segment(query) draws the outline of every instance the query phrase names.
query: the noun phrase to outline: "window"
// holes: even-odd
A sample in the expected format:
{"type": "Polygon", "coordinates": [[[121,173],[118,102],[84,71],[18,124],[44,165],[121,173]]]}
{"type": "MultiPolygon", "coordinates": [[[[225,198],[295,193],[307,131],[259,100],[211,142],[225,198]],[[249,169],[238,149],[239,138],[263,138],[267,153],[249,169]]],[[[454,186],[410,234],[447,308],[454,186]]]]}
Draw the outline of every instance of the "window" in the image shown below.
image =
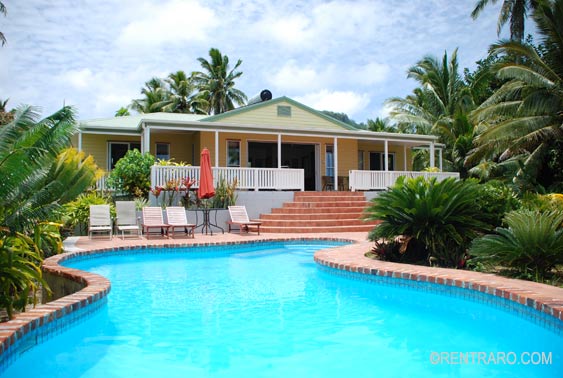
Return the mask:
{"type": "Polygon", "coordinates": [[[334,176],[334,150],[333,145],[326,145],[325,156],[325,162],[326,166],[325,171],[326,176],[334,176]]]}
{"type": "MultiPolygon", "coordinates": [[[[380,152],[370,152],[370,164],[369,169],[373,171],[381,171],[385,170],[384,165],[385,160],[384,157],[384,153],[380,152]]],[[[388,153],[388,170],[393,172],[395,165],[395,153],[388,153]]]]}
{"type": "Polygon", "coordinates": [[[117,162],[130,150],[134,149],[141,150],[141,146],[139,142],[108,142],[108,170],[112,170],[117,162]]]}
{"type": "Polygon", "coordinates": [[[277,114],[278,116],[291,117],[291,107],[289,106],[285,106],[279,105],[277,108],[277,114]]]}
{"type": "Polygon", "coordinates": [[[156,159],[165,160],[170,160],[170,144],[168,143],[156,143],[156,159]]]}
{"type": "Polygon", "coordinates": [[[363,150],[359,150],[358,153],[358,170],[364,170],[364,152],[363,150]]]}
{"type": "Polygon", "coordinates": [[[240,167],[240,141],[236,140],[228,140],[227,143],[227,167],[240,167]]]}

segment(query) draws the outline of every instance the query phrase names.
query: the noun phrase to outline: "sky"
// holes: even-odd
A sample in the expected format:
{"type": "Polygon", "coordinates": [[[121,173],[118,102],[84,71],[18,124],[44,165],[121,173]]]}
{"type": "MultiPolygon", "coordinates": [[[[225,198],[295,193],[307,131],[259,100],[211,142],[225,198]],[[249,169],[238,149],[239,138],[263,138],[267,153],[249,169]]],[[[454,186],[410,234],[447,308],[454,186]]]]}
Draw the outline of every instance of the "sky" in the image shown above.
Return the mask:
{"type": "Polygon", "coordinates": [[[8,42],[0,50],[0,100],[9,98],[8,109],[23,104],[39,106],[44,117],[65,105],[75,105],[80,120],[112,117],[120,107],[129,105],[134,98],[140,98],[140,88],[152,77],[165,77],[172,72],[183,70],[187,73],[201,69],[197,57],[208,58],[209,49],[215,47],[228,56],[232,66],[240,58],[242,75],[235,86],[251,97],[268,88],[275,97],[287,96],[315,109],[346,113],[357,122],[387,116],[389,109],[384,105],[387,98],[408,95],[417,84],[405,74],[408,68],[427,55],[441,58],[446,50],[450,55],[457,47],[460,66],[475,69],[475,62],[486,56],[489,45],[497,41],[496,26],[499,10],[498,6],[488,6],[476,21],[469,16],[477,0],[380,0],[336,1],[196,0],[2,0],[8,11],[6,18],[0,15],[0,28],[8,42]]]}

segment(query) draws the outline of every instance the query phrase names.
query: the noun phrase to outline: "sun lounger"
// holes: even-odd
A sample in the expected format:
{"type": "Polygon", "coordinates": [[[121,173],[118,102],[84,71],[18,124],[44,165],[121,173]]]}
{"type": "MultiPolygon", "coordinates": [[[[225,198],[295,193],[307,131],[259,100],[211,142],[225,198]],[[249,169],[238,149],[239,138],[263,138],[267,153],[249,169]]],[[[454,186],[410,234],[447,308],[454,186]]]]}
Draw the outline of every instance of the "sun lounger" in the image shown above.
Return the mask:
{"type": "Polygon", "coordinates": [[[173,237],[175,230],[179,228],[184,231],[186,235],[191,235],[192,239],[196,236],[194,231],[196,226],[195,224],[188,223],[186,215],[186,211],[184,207],[166,207],[167,219],[167,223],[169,226],[169,235],[171,231],[173,237]]]}
{"type": "Polygon", "coordinates": [[[245,206],[230,206],[228,207],[231,220],[227,222],[228,224],[229,232],[231,232],[232,226],[236,224],[239,228],[241,234],[244,229],[248,234],[250,227],[256,228],[259,236],[260,234],[260,226],[262,222],[258,221],[254,221],[249,219],[245,206]]]}
{"type": "Polygon", "coordinates": [[[170,226],[163,221],[163,216],[161,207],[144,207],[142,211],[143,217],[142,228],[148,239],[150,238],[150,229],[159,229],[161,234],[162,235],[168,237],[168,231],[170,226]]]}

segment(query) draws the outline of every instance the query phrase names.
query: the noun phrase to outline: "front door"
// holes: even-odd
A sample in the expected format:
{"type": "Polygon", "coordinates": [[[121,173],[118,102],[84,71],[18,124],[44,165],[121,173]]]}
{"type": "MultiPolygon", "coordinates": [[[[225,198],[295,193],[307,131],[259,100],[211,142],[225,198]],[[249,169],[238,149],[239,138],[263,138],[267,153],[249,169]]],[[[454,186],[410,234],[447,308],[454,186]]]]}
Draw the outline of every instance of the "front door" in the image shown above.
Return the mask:
{"type": "Polygon", "coordinates": [[[315,158],[315,145],[311,144],[290,144],[282,143],[282,166],[290,168],[300,168],[304,170],[305,188],[306,191],[316,191],[315,158]]]}

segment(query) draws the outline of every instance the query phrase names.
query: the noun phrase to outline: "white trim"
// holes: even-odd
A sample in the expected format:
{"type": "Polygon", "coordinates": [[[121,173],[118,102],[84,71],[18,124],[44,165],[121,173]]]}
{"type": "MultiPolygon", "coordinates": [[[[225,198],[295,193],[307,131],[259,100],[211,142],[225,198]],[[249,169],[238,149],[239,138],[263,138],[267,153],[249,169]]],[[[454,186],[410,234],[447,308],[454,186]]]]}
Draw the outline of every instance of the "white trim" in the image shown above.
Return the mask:
{"type": "Polygon", "coordinates": [[[213,166],[218,167],[219,167],[219,131],[215,131],[215,165],[213,166]]]}
{"type": "Polygon", "coordinates": [[[337,137],[334,137],[333,151],[334,169],[334,190],[337,191],[339,187],[338,178],[338,141],[337,137]]]}
{"type": "Polygon", "coordinates": [[[430,145],[430,166],[431,168],[435,167],[435,146],[434,142],[431,142],[430,145]]]}
{"type": "Polygon", "coordinates": [[[79,152],[82,152],[82,132],[79,131],[78,134],[78,144],[77,148],[79,152]]]}
{"type": "Polygon", "coordinates": [[[277,136],[277,154],[278,168],[281,168],[282,166],[282,138],[281,133],[278,133],[277,136]]]}
{"type": "MultiPolygon", "coordinates": [[[[386,139],[384,142],[384,171],[389,171],[389,155],[388,146],[388,142],[386,139]]],[[[395,161],[394,164],[395,166],[395,161]]]]}

